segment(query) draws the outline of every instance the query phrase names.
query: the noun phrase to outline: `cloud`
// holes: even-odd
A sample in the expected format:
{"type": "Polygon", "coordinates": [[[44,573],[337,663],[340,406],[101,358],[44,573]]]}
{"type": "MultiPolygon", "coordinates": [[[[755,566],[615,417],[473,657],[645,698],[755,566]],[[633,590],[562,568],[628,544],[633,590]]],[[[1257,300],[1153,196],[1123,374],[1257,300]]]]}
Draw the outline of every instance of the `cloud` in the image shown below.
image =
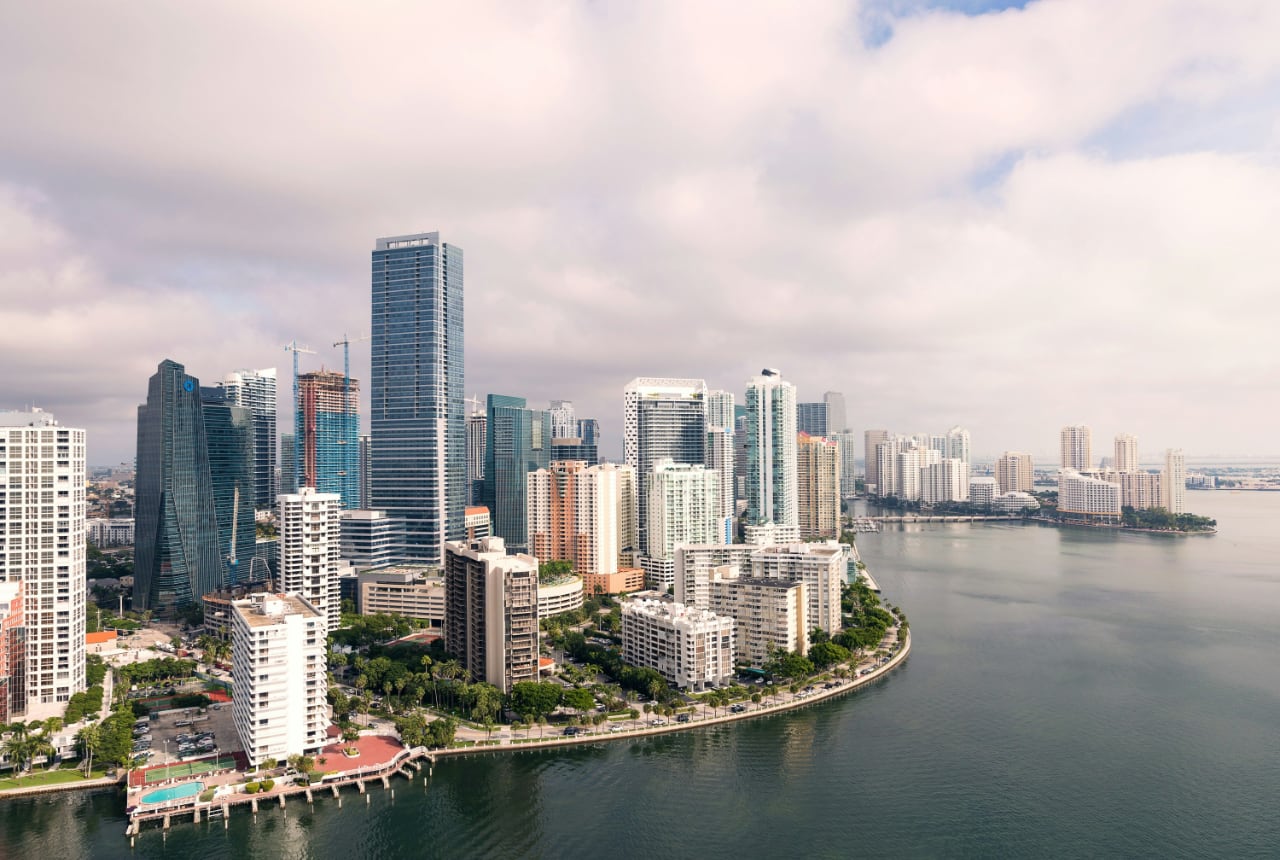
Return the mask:
{"type": "MultiPolygon", "coordinates": [[[[6,330],[0,403],[37,402],[90,430],[103,463],[132,454],[133,412],[159,359],[173,357],[207,380],[242,366],[288,366],[280,345],[296,337],[321,352],[303,367],[341,363],[333,340],[368,330],[368,256],[375,236],[436,229],[467,252],[467,390],[572,399],[603,422],[608,450],[620,454],[621,386],[634,375],[694,375],[735,391],[762,366],[779,366],[807,399],[844,389],[854,425],[934,430],[959,421],[973,428],[975,451],[1051,450],[1058,425],[1077,420],[1206,453],[1276,449],[1265,429],[1276,417],[1276,351],[1266,341],[1280,314],[1269,290],[1278,177],[1273,116],[1280,98],[1280,9],[1269,3],[1045,1],[992,11],[814,1],[798,10],[775,4],[364,4],[136,4],[127,8],[29,3],[0,12],[0,107],[9,121],[0,142],[0,287],[6,330]],[[884,24],[883,38],[865,39],[868,19],[884,24]]],[[[353,374],[367,377],[367,344],[353,346],[353,374]]]]}

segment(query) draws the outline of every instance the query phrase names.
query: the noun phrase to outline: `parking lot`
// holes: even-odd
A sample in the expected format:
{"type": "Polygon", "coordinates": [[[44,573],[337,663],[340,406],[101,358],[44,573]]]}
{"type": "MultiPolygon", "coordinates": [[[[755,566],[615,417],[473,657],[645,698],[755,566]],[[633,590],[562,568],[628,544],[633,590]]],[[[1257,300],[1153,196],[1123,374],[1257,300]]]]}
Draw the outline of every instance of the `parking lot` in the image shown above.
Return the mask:
{"type": "Polygon", "coordinates": [[[166,713],[153,720],[148,721],[147,728],[151,738],[151,750],[153,754],[147,763],[153,765],[212,755],[216,752],[223,753],[240,751],[241,746],[234,727],[231,704],[212,704],[203,714],[197,709],[188,709],[166,713]],[[180,742],[177,736],[185,734],[193,736],[213,732],[213,749],[189,751],[185,756],[180,754],[180,742]]]}

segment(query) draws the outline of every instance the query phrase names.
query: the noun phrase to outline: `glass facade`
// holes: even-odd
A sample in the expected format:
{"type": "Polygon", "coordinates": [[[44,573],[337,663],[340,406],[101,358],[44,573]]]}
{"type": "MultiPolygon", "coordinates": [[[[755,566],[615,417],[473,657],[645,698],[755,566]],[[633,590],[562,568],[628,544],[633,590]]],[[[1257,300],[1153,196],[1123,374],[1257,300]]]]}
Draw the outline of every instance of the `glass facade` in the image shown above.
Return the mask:
{"type": "Polygon", "coordinates": [[[280,453],[279,466],[280,478],[278,484],[279,493],[295,493],[298,486],[296,477],[297,473],[297,465],[295,437],[293,434],[282,434],[280,440],[280,453]]]}
{"type": "Polygon", "coordinates": [[[797,430],[813,436],[828,436],[827,402],[806,402],[797,404],[797,430]]]}
{"type": "Polygon", "coordinates": [[[463,334],[464,276],[462,249],[440,242],[438,232],[377,239],[372,256],[371,471],[370,479],[371,505],[405,522],[405,561],[442,564],[445,541],[463,538],[466,495],[466,454],[463,334]]]}
{"type": "Polygon", "coordinates": [[[253,415],[254,427],[254,469],[253,504],[258,509],[275,508],[277,489],[277,380],[275,368],[255,370],[240,370],[227,375],[223,384],[229,404],[249,408],[253,415]]]}
{"type": "Polygon", "coordinates": [[[223,560],[223,576],[226,583],[233,587],[247,580],[256,550],[255,503],[256,469],[255,456],[256,426],[253,413],[249,408],[228,404],[219,388],[215,397],[205,396],[201,406],[208,450],[208,458],[218,533],[218,551],[223,560]]]}
{"type": "Polygon", "coordinates": [[[360,446],[358,400],[359,382],[338,372],[322,371],[301,374],[298,379],[298,403],[295,412],[295,440],[295,454],[300,464],[299,486],[312,487],[319,492],[339,495],[344,508],[360,508],[360,446]]]}
{"type": "Polygon", "coordinates": [[[199,600],[204,595],[224,586],[224,564],[218,548],[218,531],[206,433],[198,380],[186,374],[183,365],[165,359],[150,380],[147,402],[139,407],[137,447],[134,608],[169,616],[176,608],[199,600]]]}
{"type": "Polygon", "coordinates": [[[552,421],[549,411],[527,409],[525,398],[488,394],[485,460],[484,503],[491,513],[492,535],[503,538],[508,549],[513,552],[528,552],[526,497],[526,473],[549,467],[551,453],[552,421]]]}
{"type": "MultiPolygon", "coordinates": [[[[640,397],[636,405],[637,451],[635,464],[638,485],[642,488],[647,486],[647,478],[659,461],[669,459],[677,464],[700,465],[706,463],[706,418],[705,385],[685,392],[640,397]]],[[[647,492],[642,489],[638,494],[637,502],[639,529],[639,547],[648,546],[649,517],[647,492]]]]}

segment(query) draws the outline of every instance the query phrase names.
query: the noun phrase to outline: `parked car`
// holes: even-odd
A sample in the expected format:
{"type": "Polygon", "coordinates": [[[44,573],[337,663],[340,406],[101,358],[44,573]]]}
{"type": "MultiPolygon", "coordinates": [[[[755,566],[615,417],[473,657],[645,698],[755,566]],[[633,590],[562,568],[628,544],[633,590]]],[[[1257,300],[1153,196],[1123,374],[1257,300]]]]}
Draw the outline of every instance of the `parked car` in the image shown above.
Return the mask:
{"type": "Polygon", "coordinates": [[[580,731],[578,727],[570,726],[565,728],[563,732],[564,736],[576,736],[580,731]]]}
{"type": "Polygon", "coordinates": [[[686,723],[691,720],[691,716],[689,713],[685,712],[677,715],[675,720],[680,723],[686,723]]]}

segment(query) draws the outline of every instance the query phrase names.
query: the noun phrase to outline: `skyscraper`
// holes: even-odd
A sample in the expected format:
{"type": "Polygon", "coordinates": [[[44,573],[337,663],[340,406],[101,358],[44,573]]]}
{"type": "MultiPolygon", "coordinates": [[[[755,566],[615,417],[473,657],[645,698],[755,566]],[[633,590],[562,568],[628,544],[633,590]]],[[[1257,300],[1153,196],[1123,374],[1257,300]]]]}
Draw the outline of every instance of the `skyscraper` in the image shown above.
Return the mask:
{"type": "Polygon", "coordinates": [[[1186,472],[1185,456],[1183,449],[1166,449],[1165,466],[1160,482],[1162,506],[1171,513],[1178,514],[1185,512],[1186,472]]]}
{"type": "Polygon", "coordinates": [[[467,501],[468,506],[480,505],[484,493],[483,482],[485,475],[485,464],[487,437],[487,414],[482,411],[474,411],[468,418],[466,424],[466,455],[467,501]]]}
{"type": "Polygon", "coordinates": [[[840,471],[840,493],[843,498],[849,498],[855,495],[858,476],[856,466],[858,446],[855,434],[847,429],[836,433],[832,436],[839,446],[841,464],[840,471]]]}
{"type": "Polygon", "coordinates": [[[466,456],[463,331],[464,275],[462,248],[440,242],[438,232],[377,239],[372,256],[372,355],[371,374],[372,506],[405,521],[406,560],[433,563],[442,562],[445,541],[461,538],[464,532],[466,456]]]}
{"type": "Polygon", "coordinates": [[[797,445],[798,521],[801,537],[838,539],[840,535],[840,453],[838,443],[833,440],[800,432],[797,445]]]}
{"type": "Polygon", "coordinates": [[[879,463],[877,452],[877,446],[890,440],[888,430],[865,430],[864,435],[864,485],[868,493],[882,496],[889,495],[884,489],[880,478],[879,463]]]}
{"type": "Polygon", "coordinates": [[[796,391],[794,385],[783,381],[778,370],[766,369],[747,383],[746,397],[748,442],[746,523],[754,525],[768,523],[792,526],[798,526],[796,452],[797,437],[796,422],[796,391]]]}
{"type": "Polygon", "coordinates": [[[1086,471],[1092,469],[1091,430],[1087,425],[1071,425],[1063,427],[1060,433],[1060,468],[1081,471],[1086,471]]]}
{"type": "Polygon", "coordinates": [[[1125,433],[1115,436],[1115,460],[1113,467],[1118,473],[1133,472],[1138,469],[1138,453],[1136,436],[1125,433]]]}
{"type": "Polygon", "coordinates": [[[473,678],[496,686],[506,694],[516,682],[537,680],[539,668],[538,639],[538,559],[524,554],[508,554],[501,537],[489,537],[469,543],[459,542],[446,544],[444,637],[447,650],[456,656],[473,678]]]}
{"type": "Polygon", "coordinates": [[[369,509],[371,505],[371,489],[369,483],[371,467],[371,437],[367,434],[359,434],[359,509],[369,509]]]}
{"type": "Polygon", "coordinates": [[[277,493],[277,368],[262,369],[233,371],[225,376],[223,384],[229,404],[248,408],[252,414],[254,434],[253,441],[254,469],[252,503],[255,508],[265,509],[274,507],[277,493]]]}
{"type": "Polygon", "coordinates": [[[185,372],[184,366],[166,358],[149,381],[147,402],[138,407],[137,469],[136,480],[134,608],[165,615],[225,586],[224,565],[218,542],[219,537],[199,381],[185,372]]]}
{"type": "Polygon", "coordinates": [[[281,434],[280,441],[279,475],[278,488],[281,493],[295,493],[298,487],[297,475],[296,438],[293,433],[281,434]]]}
{"type": "Polygon", "coordinates": [[[360,503],[358,381],[331,370],[300,374],[295,428],[300,487],[311,487],[322,493],[338,493],[344,507],[355,509],[360,503]]]}
{"type": "MultiPolygon", "coordinates": [[[[38,409],[28,411],[0,412],[0,474],[8,475],[0,490],[0,581],[22,584],[20,595],[26,618],[10,619],[0,636],[8,636],[11,653],[8,667],[0,665],[0,674],[19,668],[25,670],[10,676],[9,706],[23,705],[28,720],[61,715],[71,695],[85,690],[86,535],[85,496],[86,467],[86,431],[58,425],[53,415],[38,409]],[[15,632],[24,627],[25,645],[15,632]],[[25,647],[25,660],[18,652],[25,647]]],[[[19,597],[15,587],[10,602],[19,597]]]]}
{"type": "Polygon", "coordinates": [[[959,426],[954,426],[946,433],[946,449],[942,454],[942,459],[958,459],[967,465],[971,463],[970,451],[970,434],[967,429],[959,426]]]}
{"type": "Polygon", "coordinates": [[[581,439],[583,444],[599,446],[600,433],[599,424],[596,418],[583,418],[576,421],[576,432],[574,435],[581,439]]]}
{"type": "Polygon", "coordinates": [[[541,561],[564,560],[573,562],[575,572],[582,576],[587,593],[594,593],[595,584],[605,583],[619,571],[619,558],[633,543],[634,472],[629,466],[612,464],[589,466],[584,461],[559,461],[527,475],[527,521],[532,554],[541,561]]]}
{"type": "Polygon", "coordinates": [[[577,425],[574,408],[572,401],[562,400],[551,400],[549,411],[551,418],[552,438],[567,438],[576,437],[577,425]]]}
{"type": "Polygon", "coordinates": [[[797,431],[818,437],[826,437],[828,432],[827,406],[825,402],[804,402],[797,404],[797,431]]]}
{"type": "Polygon", "coordinates": [[[229,404],[227,388],[202,388],[202,411],[218,535],[218,551],[223,563],[222,580],[232,587],[249,579],[249,572],[256,549],[255,492],[257,473],[255,414],[247,407],[229,404]]]}
{"type": "Polygon", "coordinates": [[[501,538],[514,552],[525,552],[528,547],[526,474],[549,466],[551,439],[551,416],[546,410],[528,410],[524,398],[490,394],[487,398],[488,413],[485,458],[484,503],[490,510],[493,534],[501,538]]]}
{"type": "MultiPolygon", "coordinates": [[[[839,392],[829,391],[824,393],[824,401],[826,405],[826,419],[828,436],[845,432],[849,429],[844,395],[839,392]]],[[[848,490],[852,491],[852,484],[848,490]]]]}
{"type": "Polygon", "coordinates": [[[705,381],[700,379],[655,378],[639,377],[628,383],[624,390],[624,461],[635,469],[638,492],[638,547],[643,551],[648,545],[648,477],[658,460],[669,459],[678,464],[700,465],[706,463],[707,391],[705,381]]]}
{"type": "Polygon", "coordinates": [[[707,394],[707,434],[706,467],[718,474],[720,481],[718,500],[719,510],[718,515],[722,523],[723,540],[727,543],[732,541],[736,506],[735,498],[734,397],[732,392],[715,390],[707,394]]]}

